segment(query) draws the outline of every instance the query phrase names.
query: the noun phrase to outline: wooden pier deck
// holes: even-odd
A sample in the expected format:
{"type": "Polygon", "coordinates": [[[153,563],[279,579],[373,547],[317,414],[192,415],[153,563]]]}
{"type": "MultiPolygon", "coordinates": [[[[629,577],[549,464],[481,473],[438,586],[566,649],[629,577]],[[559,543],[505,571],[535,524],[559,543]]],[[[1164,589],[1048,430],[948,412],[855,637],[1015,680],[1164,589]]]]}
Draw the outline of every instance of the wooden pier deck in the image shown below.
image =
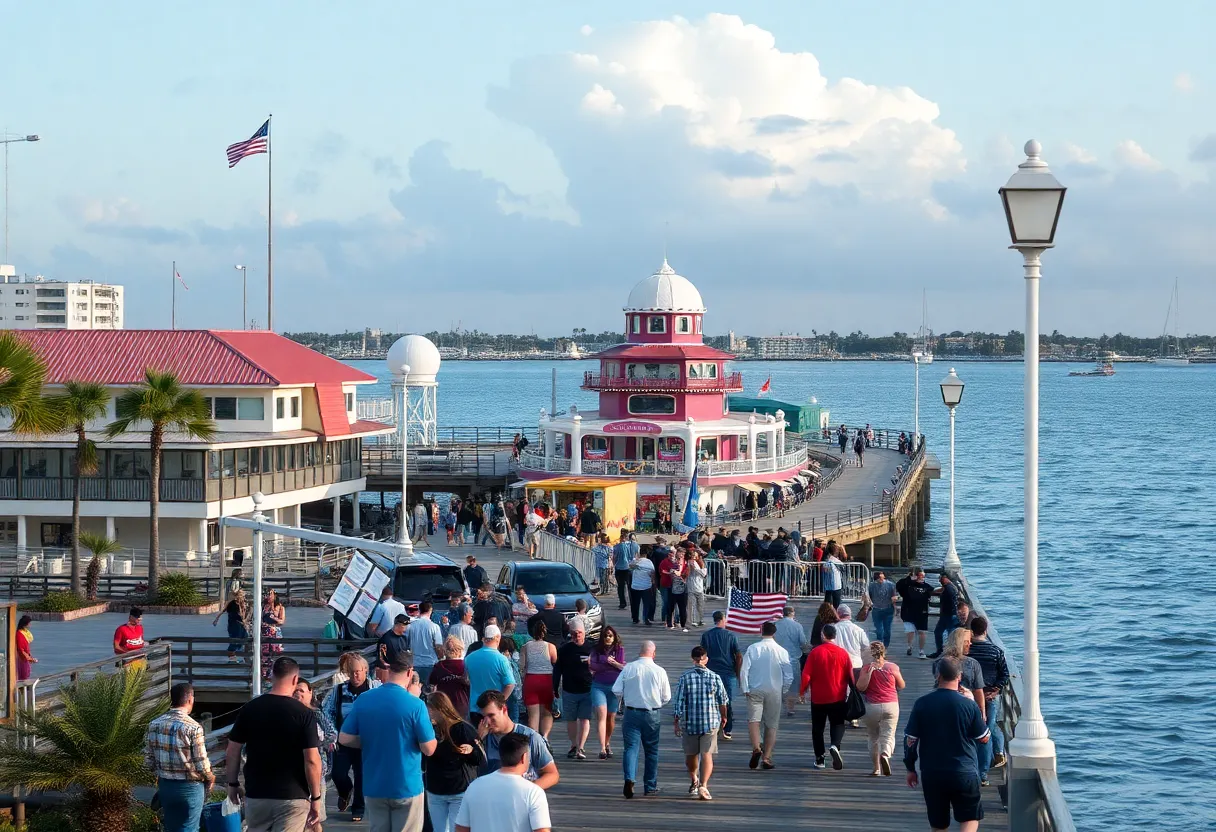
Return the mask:
{"type": "MultiPolygon", "coordinates": [[[[562,780],[548,794],[554,830],[657,830],[736,829],[758,832],[796,829],[815,830],[911,830],[928,828],[920,789],[909,789],[904,779],[901,747],[903,726],[916,698],[932,689],[931,661],[904,656],[902,631],[896,633],[892,659],[903,669],[908,686],[900,695],[901,716],[892,777],[871,778],[865,729],[847,729],[843,747],[845,770],[814,770],[809,705],[799,705],[795,717],[782,717],[772,772],[747,768],[750,751],[743,699],[736,694],[734,742],[720,744],[710,785],[713,801],[705,802],[687,797],[688,781],[679,739],[673,735],[670,705],[664,709],[659,771],[660,796],[641,797],[641,782],[637,784],[638,797],[626,801],[622,795],[623,743],[619,723],[612,742],[615,757],[599,761],[594,723],[587,746],[589,759],[578,763],[564,757],[568,746],[565,722],[556,722],[550,737],[562,780]]],[[[679,675],[690,666],[689,650],[699,642],[700,629],[686,635],[659,627],[634,626],[609,597],[607,605],[608,622],[619,628],[629,659],[636,658],[640,643],[647,638],[657,643],[657,662],[668,671],[673,691],[679,675]]],[[[984,790],[985,828],[1003,827],[1006,823],[997,788],[1003,773],[993,773],[993,786],[984,790]]],[[[349,814],[336,812],[336,796],[330,787],[328,831],[347,832],[366,828],[366,822],[349,823],[349,814]]],[[[797,616],[808,627],[813,618],[813,606],[799,603],[797,616]]],[[[744,649],[755,637],[740,637],[744,649]]]]}

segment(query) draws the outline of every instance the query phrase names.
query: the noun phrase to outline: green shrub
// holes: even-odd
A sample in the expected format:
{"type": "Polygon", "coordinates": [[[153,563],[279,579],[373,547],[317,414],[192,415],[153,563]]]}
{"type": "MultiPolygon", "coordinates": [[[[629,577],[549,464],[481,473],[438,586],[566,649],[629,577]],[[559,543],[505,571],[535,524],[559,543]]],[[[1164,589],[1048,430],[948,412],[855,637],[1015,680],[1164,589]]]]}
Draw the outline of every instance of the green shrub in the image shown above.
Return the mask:
{"type": "Polygon", "coordinates": [[[53,808],[35,810],[26,821],[26,832],[79,832],[80,828],[70,810],[65,808],[53,808]]]}
{"type": "Polygon", "coordinates": [[[130,828],[130,832],[161,832],[163,828],[159,816],[147,805],[138,802],[133,808],[130,828]]]}
{"type": "Polygon", "coordinates": [[[206,600],[200,592],[194,581],[186,573],[170,573],[161,574],[157,595],[148,603],[171,606],[187,606],[204,604],[206,600]]]}
{"type": "Polygon", "coordinates": [[[28,605],[23,605],[23,609],[40,612],[61,613],[76,610],[86,606],[86,602],[70,590],[48,592],[43,598],[28,605]]]}

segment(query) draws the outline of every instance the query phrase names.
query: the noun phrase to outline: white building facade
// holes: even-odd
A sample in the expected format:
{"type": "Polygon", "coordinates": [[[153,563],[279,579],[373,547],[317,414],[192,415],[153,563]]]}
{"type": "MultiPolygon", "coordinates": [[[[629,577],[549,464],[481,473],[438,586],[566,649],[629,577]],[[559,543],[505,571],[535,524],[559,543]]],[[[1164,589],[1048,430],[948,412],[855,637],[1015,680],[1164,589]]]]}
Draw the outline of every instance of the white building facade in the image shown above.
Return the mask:
{"type": "Polygon", "coordinates": [[[24,278],[0,274],[0,329],[30,330],[35,329],[70,330],[93,329],[122,329],[124,324],[124,290],[122,286],[89,281],[71,282],[24,278]]]}

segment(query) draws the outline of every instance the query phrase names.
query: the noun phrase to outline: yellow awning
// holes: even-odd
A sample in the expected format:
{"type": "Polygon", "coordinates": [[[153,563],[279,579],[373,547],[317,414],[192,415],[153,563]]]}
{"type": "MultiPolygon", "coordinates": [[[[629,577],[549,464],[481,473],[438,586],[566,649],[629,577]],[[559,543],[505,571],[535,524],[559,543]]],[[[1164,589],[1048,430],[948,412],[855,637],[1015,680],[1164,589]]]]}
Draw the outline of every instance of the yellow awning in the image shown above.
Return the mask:
{"type": "Polygon", "coordinates": [[[531,489],[536,488],[547,490],[601,490],[625,484],[627,481],[604,479],[569,477],[563,477],[527,482],[527,488],[531,489]]]}
{"type": "Polygon", "coordinates": [[[755,492],[757,493],[765,489],[760,486],[758,486],[751,483],[737,483],[735,487],[745,490],[755,492]]]}

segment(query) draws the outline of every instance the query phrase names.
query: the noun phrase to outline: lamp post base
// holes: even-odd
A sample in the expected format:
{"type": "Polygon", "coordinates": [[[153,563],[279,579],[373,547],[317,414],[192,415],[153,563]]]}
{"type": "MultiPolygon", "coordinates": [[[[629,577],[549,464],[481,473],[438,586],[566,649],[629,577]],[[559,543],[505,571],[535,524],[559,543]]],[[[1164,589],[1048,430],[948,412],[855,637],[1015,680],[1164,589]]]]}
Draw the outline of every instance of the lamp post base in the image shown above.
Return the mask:
{"type": "MultiPolygon", "coordinates": [[[[1010,832],[1037,832],[1041,829],[1040,820],[1045,808],[1041,777],[1046,774],[1054,775],[1056,768],[1055,744],[1045,736],[1030,738],[1016,737],[1008,743],[1009,763],[1007,770],[1007,803],[1010,832]]],[[[1024,725],[1019,723],[1016,730],[1021,733],[1024,725]]],[[[1044,734],[1047,728],[1043,725],[1044,734]]]]}

